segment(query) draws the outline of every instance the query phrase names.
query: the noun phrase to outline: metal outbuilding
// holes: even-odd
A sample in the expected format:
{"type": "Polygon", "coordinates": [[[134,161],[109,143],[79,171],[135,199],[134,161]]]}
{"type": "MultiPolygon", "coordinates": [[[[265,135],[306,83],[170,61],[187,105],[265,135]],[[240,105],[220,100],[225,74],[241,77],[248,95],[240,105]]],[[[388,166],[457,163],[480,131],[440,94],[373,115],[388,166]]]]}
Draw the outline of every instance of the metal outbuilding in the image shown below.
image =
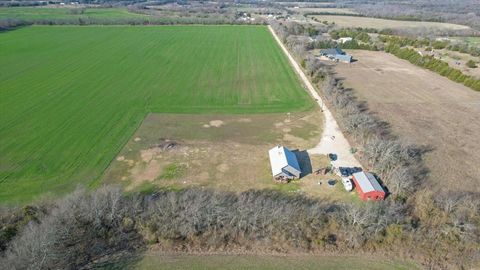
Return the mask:
{"type": "Polygon", "coordinates": [[[326,59],[348,63],[352,62],[352,56],[347,54],[342,50],[340,48],[336,47],[336,48],[325,49],[321,50],[320,51],[319,55],[320,59],[326,59]]]}
{"type": "Polygon", "coordinates": [[[277,180],[289,180],[300,177],[301,172],[299,164],[297,158],[294,153],[285,147],[281,146],[276,146],[269,150],[269,155],[272,172],[273,177],[277,180]]]}
{"type": "Polygon", "coordinates": [[[352,180],[354,181],[355,187],[359,195],[362,200],[383,200],[386,194],[384,190],[378,182],[374,175],[370,173],[366,172],[357,172],[352,175],[352,180]]]}

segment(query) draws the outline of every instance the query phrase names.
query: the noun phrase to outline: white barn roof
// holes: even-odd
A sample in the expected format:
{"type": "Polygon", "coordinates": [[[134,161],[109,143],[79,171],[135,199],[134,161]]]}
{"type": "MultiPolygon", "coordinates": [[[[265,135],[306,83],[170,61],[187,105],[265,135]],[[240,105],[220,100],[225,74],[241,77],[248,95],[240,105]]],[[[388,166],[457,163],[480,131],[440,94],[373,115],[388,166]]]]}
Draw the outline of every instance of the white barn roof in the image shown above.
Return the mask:
{"type": "Polygon", "coordinates": [[[269,150],[269,155],[271,166],[273,176],[277,176],[286,170],[290,173],[294,174],[295,176],[299,177],[301,171],[295,154],[286,148],[282,146],[276,146],[269,150]]]}
{"type": "Polygon", "coordinates": [[[363,192],[365,193],[373,191],[384,191],[374,176],[370,173],[360,172],[358,172],[353,174],[353,176],[357,182],[363,192]]]}

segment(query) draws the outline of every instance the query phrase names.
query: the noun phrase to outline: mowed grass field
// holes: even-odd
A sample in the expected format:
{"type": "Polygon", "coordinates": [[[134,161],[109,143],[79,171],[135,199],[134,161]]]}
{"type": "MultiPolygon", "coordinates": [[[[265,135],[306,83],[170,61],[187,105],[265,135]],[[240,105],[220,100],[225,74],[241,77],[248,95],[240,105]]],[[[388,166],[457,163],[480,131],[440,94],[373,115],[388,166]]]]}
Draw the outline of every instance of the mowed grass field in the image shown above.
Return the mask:
{"type": "Polygon", "coordinates": [[[0,19],[17,19],[29,21],[42,20],[78,20],[79,18],[90,19],[101,19],[106,20],[129,19],[148,18],[151,16],[129,12],[126,8],[85,8],[83,14],[73,14],[72,10],[74,6],[67,8],[41,7],[16,7],[0,8],[0,19]]]}
{"type": "Polygon", "coordinates": [[[335,22],[335,24],[341,27],[359,27],[366,28],[383,29],[388,28],[392,29],[411,28],[431,28],[449,30],[461,30],[470,29],[470,27],[462,25],[448,23],[432,22],[410,21],[393,20],[373,18],[367,17],[349,16],[341,15],[314,15],[309,17],[315,17],[319,21],[327,21],[330,23],[335,22]]]}
{"type": "Polygon", "coordinates": [[[261,113],[302,111],[312,108],[312,102],[266,27],[262,26],[227,26],[95,27],[61,27],[35,26],[0,34],[0,202],[23,202],[48,193],[55,195],[70,191],[80,183],[95,184],[111,161],[132,135],[149,112],[172,113],[261,113]]]}

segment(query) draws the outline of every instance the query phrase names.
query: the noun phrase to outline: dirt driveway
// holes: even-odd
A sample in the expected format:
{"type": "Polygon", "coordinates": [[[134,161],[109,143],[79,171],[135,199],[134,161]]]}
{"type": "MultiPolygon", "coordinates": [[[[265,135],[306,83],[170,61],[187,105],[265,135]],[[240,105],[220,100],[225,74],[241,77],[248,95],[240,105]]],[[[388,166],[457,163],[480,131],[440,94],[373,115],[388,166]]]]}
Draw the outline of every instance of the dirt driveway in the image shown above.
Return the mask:
{"type": "Polygon", "coordinates": [[[283,44],[281,42],[274,32],[272,28],[269,26],[270,31],[288,58],[292,66],[293,67],[312,97],[314,98],[323,113],[324,120],[322,137],[320,142],[315,147],[308,150],[309,154],[325,154],[334,153],[337,155],[337,159],[331,163],[336,167],[344,166],[347,167],[361,167],[361,164],[351,152],[351,146],[344,136],[332,114],[321,98],[307,77],[283,44]]]}
{"type": "Polygon", "coordinates": [[[433,189],[450,190],[480,191],[480,92],[476,92],[437,74],[415,66],[404,60],[399,59],[392,55],[381,52],[359,51],[349,51],[357,61],[351,64],[338,64],[336,68],[339,77],[345,78],[345,85],[354,89],[361,100],[367,101],[371,110],[390,123],[395,134],[407,139],[416,144],[433,146],[433,150],[426,155],[426,162],[431,172],[429,176],[433,189]]]}

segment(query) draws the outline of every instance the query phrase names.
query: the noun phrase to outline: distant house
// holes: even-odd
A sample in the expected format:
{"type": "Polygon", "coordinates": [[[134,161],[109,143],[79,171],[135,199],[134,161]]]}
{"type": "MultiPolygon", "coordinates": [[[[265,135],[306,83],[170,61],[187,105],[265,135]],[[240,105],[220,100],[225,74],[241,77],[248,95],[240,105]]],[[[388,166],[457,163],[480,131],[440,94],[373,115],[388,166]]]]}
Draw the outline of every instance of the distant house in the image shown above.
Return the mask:
{"type": "Polygon", "coordinates": [[[338,39],[335,41],[342,44],[348,42],[349,42],[353,40],[351,37],[343,37],[338,39]]]}
{"type": "Polygon", "coordinates": [[[352,179],[355,185],[355,188],[359,194],[360,198],[363,200],[384,200],[386,193],[378,182],[373,174],[366,172],[358,172],[353,174],[352,179]]]}
{"type": "Polygon", "coordinates": [[[352,60],[352,56],[347,54],[342,50],[340,48],[336,47],[337,48],[333,48],[320,50],[319,57],[320,59],[344,62],[349,64],[352,60]]]}
{"type": "Polygon", "coordinates": [[[272,172],[272,175],[276,180],[283,181],[289,180],[300,177],[301,172],[299,164],[295,154],[285,147],[281,146],[276,146],[269,150],[269,155],[272,172]]]}

